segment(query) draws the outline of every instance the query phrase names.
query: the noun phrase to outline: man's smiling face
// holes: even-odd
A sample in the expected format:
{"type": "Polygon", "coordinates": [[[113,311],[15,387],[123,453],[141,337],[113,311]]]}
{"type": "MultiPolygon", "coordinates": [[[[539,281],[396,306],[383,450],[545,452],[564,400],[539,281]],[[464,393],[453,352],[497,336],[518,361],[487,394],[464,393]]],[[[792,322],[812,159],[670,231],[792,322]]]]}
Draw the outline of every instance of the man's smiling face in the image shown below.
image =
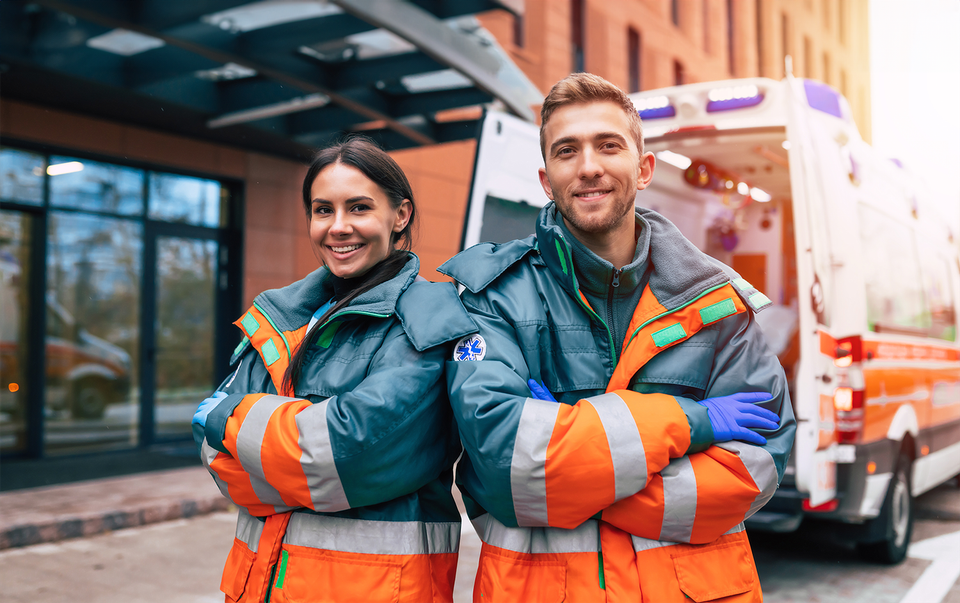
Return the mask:
{"type": "Polygon", "coordinates": [[[540,170],[540,180],[546,194],[556,205],[570,231],[582,241],[628,231],[632,234],[635,194],[647,185],[650,176],[644,178],[640,153],[633,138],[627,117],[620,106],[609,100],[560,106],[550,116],[545,129],[545,169],[540,170]]]}

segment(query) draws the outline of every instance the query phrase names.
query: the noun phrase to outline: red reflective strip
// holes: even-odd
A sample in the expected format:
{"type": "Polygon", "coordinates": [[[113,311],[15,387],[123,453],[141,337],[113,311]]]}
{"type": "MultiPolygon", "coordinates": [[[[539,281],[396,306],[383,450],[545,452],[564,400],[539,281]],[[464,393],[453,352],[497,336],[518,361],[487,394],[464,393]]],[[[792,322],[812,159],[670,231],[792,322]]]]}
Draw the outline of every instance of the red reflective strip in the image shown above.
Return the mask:
{"type": "Polygon", "coordinates": [[[809,499],[804,499],[802,503],[802,510],[810,512],[828,512],[836,510],[838,507],[839,503],[838,499],[832,499],[817,506],[811,506],[809,499]]]}

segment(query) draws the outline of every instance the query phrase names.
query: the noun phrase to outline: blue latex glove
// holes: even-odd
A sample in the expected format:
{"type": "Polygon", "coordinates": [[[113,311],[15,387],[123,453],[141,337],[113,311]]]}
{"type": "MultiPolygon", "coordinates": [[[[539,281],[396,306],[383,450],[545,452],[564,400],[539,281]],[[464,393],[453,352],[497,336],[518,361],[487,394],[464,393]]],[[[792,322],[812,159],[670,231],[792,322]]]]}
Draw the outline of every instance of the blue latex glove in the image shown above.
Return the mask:
{"type": "Polygon", "coordinates": [[[192,423],[198,425],[203,429],[205,426],[205,422],[209,413],[216,407],[223,398],[227,397],[226,392],[217,391],[212,396],[207,398],[201,402],[193,418],[192,423]]]}
{"type": "Polygon", "coordinates": [[[766,445],[766,439],[750,429],[778,429],[779,418],[775,413],[754,404],[772,399],[769,393],[761,392],[739,392],[732,395],[707,399],[697,402],[707,408],[709,418],[714,434],[714,442],[723,442],[733,440],[739,440],[758,445],[766,445]]]}
{"type": "Polygon", "coordinates": [[[557,401],[548,389],[542,384],[533,379],[527,381],[534,399],[543,400],[557,402],[557,401]]]}

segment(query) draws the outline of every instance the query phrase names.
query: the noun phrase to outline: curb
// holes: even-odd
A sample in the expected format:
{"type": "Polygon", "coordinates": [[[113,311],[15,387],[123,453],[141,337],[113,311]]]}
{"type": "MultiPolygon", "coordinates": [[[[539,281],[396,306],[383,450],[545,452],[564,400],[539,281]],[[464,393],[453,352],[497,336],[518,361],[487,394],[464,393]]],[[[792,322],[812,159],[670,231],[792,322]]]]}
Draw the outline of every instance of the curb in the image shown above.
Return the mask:
{"type": "Polygon", "coordinates": [[[81,516],[68,516],[48,522],[14,525],[2,528],[0,532],[0,550],[54,542],[72,538],[87,537],[117,530],[178,519],[182,519],[227,510],[232,506],[228,500],[220,495],[204,499],[192,500],[181,500],[177,502],[156,504],[133,509],[103,511],[81,516]]]}

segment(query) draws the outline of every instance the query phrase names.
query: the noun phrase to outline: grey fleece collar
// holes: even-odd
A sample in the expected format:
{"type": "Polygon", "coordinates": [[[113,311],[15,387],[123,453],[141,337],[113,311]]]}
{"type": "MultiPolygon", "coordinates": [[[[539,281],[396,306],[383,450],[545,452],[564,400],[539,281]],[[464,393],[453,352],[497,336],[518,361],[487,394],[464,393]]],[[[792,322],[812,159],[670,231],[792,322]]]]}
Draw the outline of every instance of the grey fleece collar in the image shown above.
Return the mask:
{"type": "MultiPolygon", "coordinates": [[[[658,301],[668,310],[683,306],[707,291],[731,280],[723,264],[700,251],[668,220],[653,210],[637,208],[638,221],[649,228],[643,228],[638,243],[638,253],[630,266],[646,261],[650,264],[648,285],[658,301]],[[646,250],[646,259],[639,251],[642,239],[646,250]],[[650,233],[644,238],[643,231],[650,233]]],[[[573,246],[580,243],[556,221],[556,205],[551,202],[541,210],[537,223],[538,248],[544,261],[555,277],[572,295],[577,296],[575,288],[582,286],[566,262],[572,261],[573,246]],[[567,251],[567,257],[560,258],[560,250],[567,251]]],[[[606,264],[605,278],[612,278],[612,265],[583,248],[599,261],[606,264]]],[[[639,280],[645,272],[631,269],[631,274],[639,280]]]]}

